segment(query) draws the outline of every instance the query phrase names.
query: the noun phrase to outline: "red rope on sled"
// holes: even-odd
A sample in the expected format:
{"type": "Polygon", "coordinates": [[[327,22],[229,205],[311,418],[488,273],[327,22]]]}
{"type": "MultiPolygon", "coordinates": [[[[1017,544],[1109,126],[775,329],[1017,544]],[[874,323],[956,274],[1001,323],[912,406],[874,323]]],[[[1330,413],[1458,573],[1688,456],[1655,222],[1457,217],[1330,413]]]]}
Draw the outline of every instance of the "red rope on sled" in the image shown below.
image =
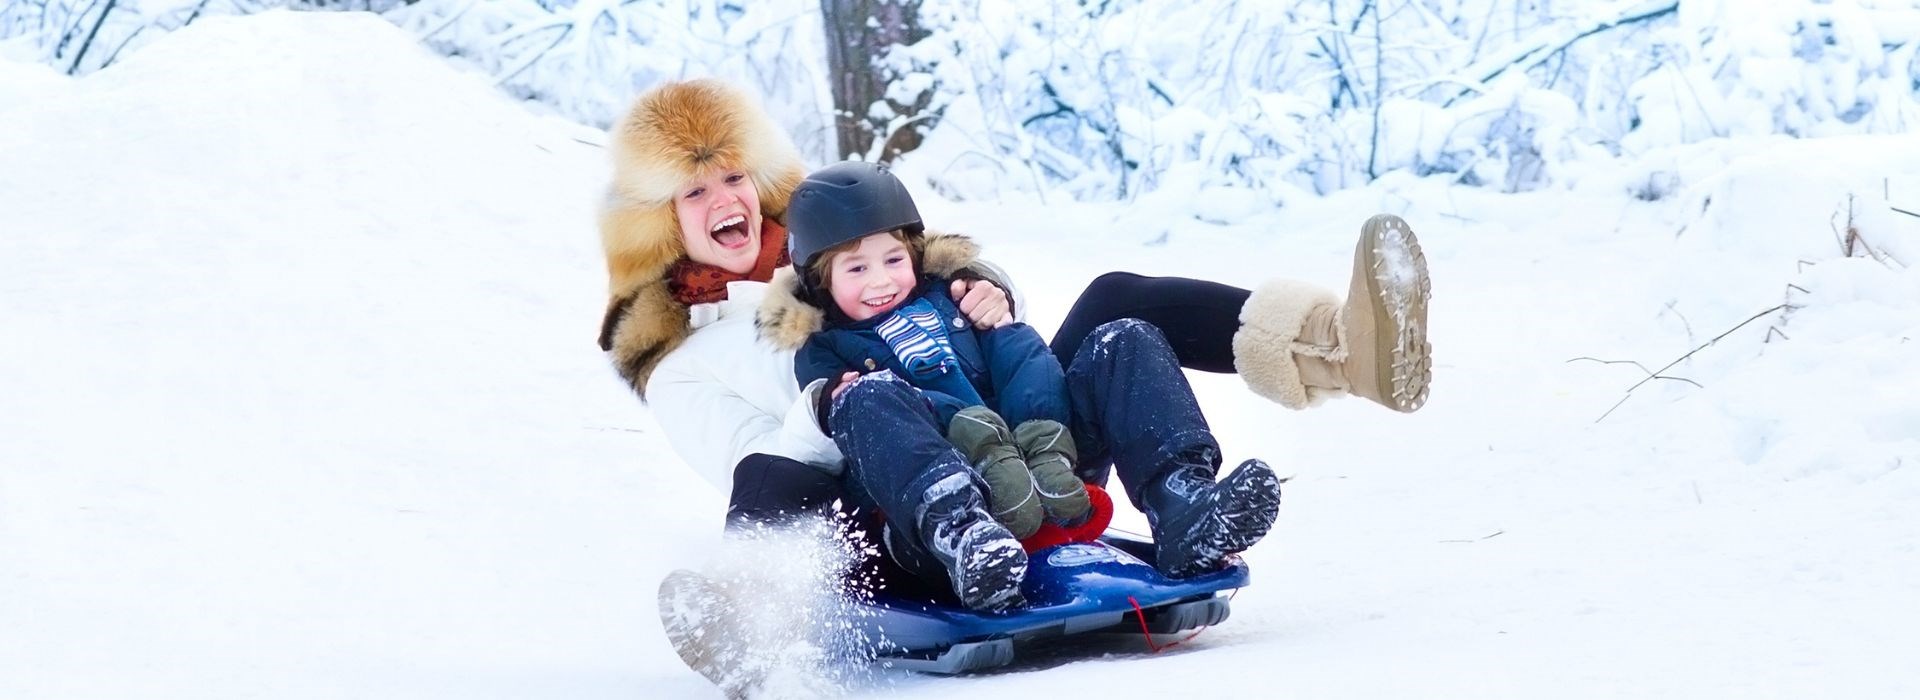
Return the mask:
{"type": "MultiPolygon", "coordinates": [[[[1194,630],[1183,638],[1162,646],[1156,645],[1144,619],[1144,612],[1134,596],[1129,596],[1128,599],[1136,614],[1136,619],[1139,623],[1146,641],[1152,653],[1159,653],[1191,640],[1207,629],[1209,625],[1204,625],[1194,630]]],[[[1237,595],[1238,589],[1229,594],[1229,602],[1237,595]]]]}

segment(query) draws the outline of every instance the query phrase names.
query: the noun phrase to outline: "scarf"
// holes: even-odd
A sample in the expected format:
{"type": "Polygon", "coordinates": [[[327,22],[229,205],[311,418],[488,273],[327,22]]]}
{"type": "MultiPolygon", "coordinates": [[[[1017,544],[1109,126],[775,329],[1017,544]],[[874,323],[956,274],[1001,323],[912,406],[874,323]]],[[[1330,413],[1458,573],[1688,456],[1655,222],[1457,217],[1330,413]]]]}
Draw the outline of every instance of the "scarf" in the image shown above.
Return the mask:
{"type": "Polygon", "coordinates": [[[769,218],[763,220],[760,250],[755,266],[746,274],[735,273],[716,266],[698,262],[682,256],[668,271],[669,289],[676,301],[688,305],[718,302],[727,299],[727,283],[738,281],[769,282],[775,270],[790,264],[786,228],[769,218]]]}
{"type": "Polygon", "coordinates": [[[918,377],[930,377],[957,369],[959,363],[940,315],[927,299],[920,299],[898,309],[874,327],[908,371],[918,377]]]}

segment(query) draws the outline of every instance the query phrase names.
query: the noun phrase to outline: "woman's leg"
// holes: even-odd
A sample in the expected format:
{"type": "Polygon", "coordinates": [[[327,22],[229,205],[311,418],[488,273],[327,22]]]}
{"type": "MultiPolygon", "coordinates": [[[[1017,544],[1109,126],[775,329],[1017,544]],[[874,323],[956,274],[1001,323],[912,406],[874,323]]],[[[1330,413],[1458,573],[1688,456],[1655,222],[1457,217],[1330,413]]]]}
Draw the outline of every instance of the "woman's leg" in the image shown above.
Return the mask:
{"type": "Polygon", "coordinates": [[[1082,458],[1082,478],[1104,485],[1109,467],[1117,473],[1133,504],[1148,516],[1156,543],[1156,567],[1169,575],[1184,576],[1216,569],[1230,554],[1247,549],[1264,536],[1275,520],[1280,498],[1278,479],[1264,462],[1249,459],[1226,478],[1217,480],[1221,454],[1168,342],[1156,328],[1136,319],[1124,319],[1098,327],[1067,369],[1068,387],[1074,410],[1074,427],[1082,458]]]}
{"type": "Polygon", "coordinates": [[[1019,589],[1026,570],[1026,556],[1017,539],[987,513],[978,477],[944,436],[927,401],[910,385],[892,376],[869,375],[853,382],[833,402],[828,422],[834,438],[846,459],[848,487],[855,499],[875,504],[888,519],[887,545],[900,565],[924,576],[944,577],[963,604],[972,609],[1004,609],[1025,604],[1019,589]]]}
{"type": "Polygon", "coordinates": [[[1096,327],[1125,318],[1137,318],[1159,327],[1183,368],[1219,373],[1235,373],[1232,338],[1240,326],[1239,314],[1252,292],[1216,282],[1176,277],[1150,277],[1124,272],[1111,272],[1096,278],[1078,298],[1056,332],[1050,347],[1063,366],[1069,366],[1087,337],[1096,327]]]}
{"type": "Polygon", "coordinates": [[[1411,228],[1397,216],[1379,215],[1364,223],[1356,247],[1347,297],[1299,281],[1273,278],[1252,291],[1201,280],[1111,272],[1094,280],[1075,303],[1055,335],[1051,349],[1064,365],[1069,364],[1095,327],[1124,318],[1142,319],[1160,328],[1182,367],[1203,371],[1238,374],[1253,392],[1295,410],[1351,393],[1404,413],[1423,407],[1431,380],[1431,347],[1427,340],[1427,309],[1432,290],[1423,251],[1411,228]]]}
{"type": "Polygon", "coordinates": [[[815,467],[789,458],[756,453],[747,456],[736,466],[726,519],[727,529],[748,528],[760,525],[777,525],[804,518],[825,516],[836,501],[844,501],[844,493],[838,477],[829,475],[815,467]]]}

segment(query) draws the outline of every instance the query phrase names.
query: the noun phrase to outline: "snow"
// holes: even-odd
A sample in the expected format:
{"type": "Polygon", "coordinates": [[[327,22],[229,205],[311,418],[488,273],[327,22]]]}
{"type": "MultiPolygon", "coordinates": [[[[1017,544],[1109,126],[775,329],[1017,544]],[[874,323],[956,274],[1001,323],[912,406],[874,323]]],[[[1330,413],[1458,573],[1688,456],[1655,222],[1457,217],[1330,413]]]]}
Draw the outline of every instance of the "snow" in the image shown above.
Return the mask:
{"type": "MultiPolygon", "coordinates": [[[[98,72],[70,79],[0,60],[0,586],[0,698],[716,697],[665,645],[652,593],[669,570],[703,563],[718,546],[723,499],[682,464],[592,342],[605,291],[592,214],[608,170],[594,131],[530,111],[373,15],[276,13],[203,19],[98,72]]],[[[1555,185],[1513,194],[1402,172],[1324,196],[1257,197],[1188,171],[1130,202],[1076,203],[1056,190],[957,204],[924,183],[947,162],[933,157],[901,163],[930,224],[973,233],[1023,287],[1032,323],[1050,333],[1086,282],[1106,270],[1193,275],[1246,286],[1283,274],[1344,290],[1360,222],[1385,210],[1416,229],[1433,273],[1434,393],[1421,412],[1402,416],[1353,399],[1295,414],[1256,398],[1229,376],[1192,377],[1232,463],[1257,455],[1291,476],[1277,533],[1248,553],[1256,584],[1238,593],[1230,621],[1158,656],[1134,639],[961,680],[886,674],[849,692],[874,696],[1058,695],[1114,687],[1131,696],[1461,697],[1913,697],[1920,680],[1908,658],[1920,644],[1920,351],[1920,216],[1920,160],[1910,134],[1797,140],[1757,134],[1655,147],[1617,160],[1569,163],[1555,185]],[[1654,370],[1726,334],[1651,382],[1626,359],[1654,370]],[[1848,213],[1866,248],[1843,254],[1848,213]]],[[[1117,524],[1144,531],[1143,519],[1123,507],[1117,524]]]]}

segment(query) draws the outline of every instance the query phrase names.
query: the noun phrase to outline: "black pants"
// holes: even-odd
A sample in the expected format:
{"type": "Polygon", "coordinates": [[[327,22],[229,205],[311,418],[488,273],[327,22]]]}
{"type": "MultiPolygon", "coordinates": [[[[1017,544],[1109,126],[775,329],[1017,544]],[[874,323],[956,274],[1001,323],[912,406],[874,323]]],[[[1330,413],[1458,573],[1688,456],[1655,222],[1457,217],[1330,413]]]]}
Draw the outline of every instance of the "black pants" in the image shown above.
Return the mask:
{"type": "Polygon", "coordinates": [[[1239,313],[1252,292],[1209,281],[1172,277],[1149,277],[1123,272],[1111,272],[1096,278],[1078,298],[1054,336],[1051,348],[1063,367],[1070,367],[1079,349],[1092,330],[1104,324],[1125,318],[1137,318],[1158,327],[1183,367],[1208,372],[1233,373],[1232,337],[1239,327],[1239,313]]]}
{"type": "Polygon", "coordinates": [[[834,503],[844,501],[841,480],[814,467],[788,458],[757,453],[748,455],[736,466],[726,521],[727,527],[732,528],[757,524],[776,525],[796,518],[815,517],[828,512],[834,503]]]}

